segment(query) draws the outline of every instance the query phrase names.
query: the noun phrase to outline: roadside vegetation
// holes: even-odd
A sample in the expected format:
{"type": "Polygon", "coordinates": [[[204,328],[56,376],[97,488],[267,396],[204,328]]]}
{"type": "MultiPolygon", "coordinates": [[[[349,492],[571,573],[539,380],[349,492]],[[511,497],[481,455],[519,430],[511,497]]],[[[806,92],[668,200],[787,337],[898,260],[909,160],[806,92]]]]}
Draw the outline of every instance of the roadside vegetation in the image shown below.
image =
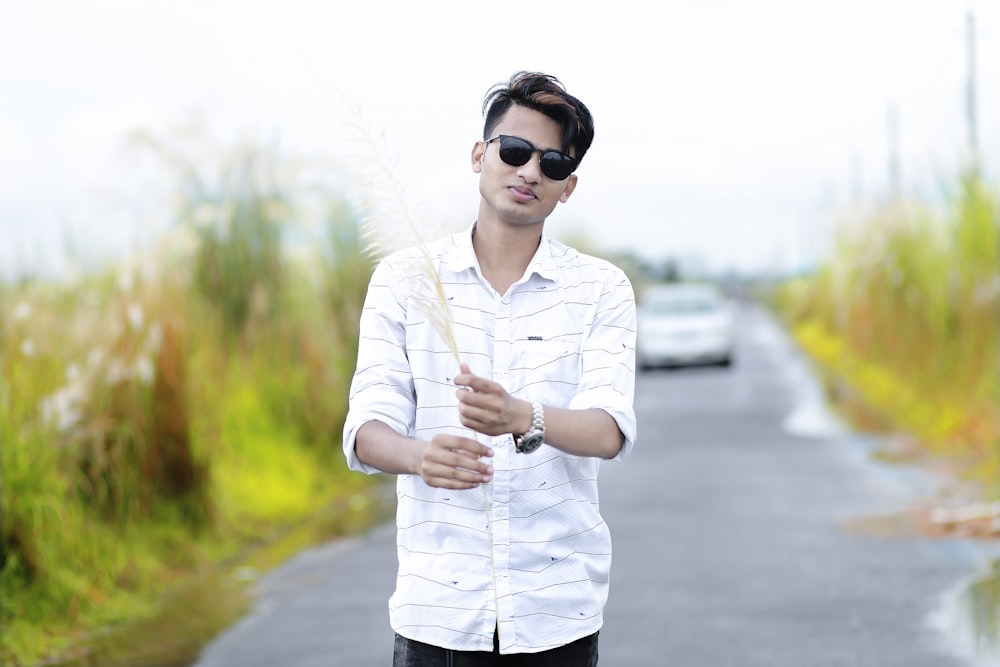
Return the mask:
{"type": "Polygon", "coordinates": [[[804,349],[817,361],[833,385],[861,406],[871,427],[906,435],[917,444],[917,455],[929,455],[952,463],[962,476],[976,483],[989,500],[1000,497],[1000,195],[974,176],[966,176],[956,182],[941,206],[913,202],[896,202],[868,213],[847,225],[834,254],[815,274],[793,280],[777,290],[777,308],[804,349]]]}
{"type": "MultiPolygon", "coordinates": [[[[197,146],[145,137],[141,142],[171,187],[172,228],[159,245],[116,266],[81,273],[70,281],[32,275],[0,286],[0,663],[31,667],[79,650],[95,633],[154,617],[171,591],[209,568],[240,563],[240,555],[332,506],[356,514],[373,479],[346,472],[339,444],[356,353],[358,319],[372,265],[359,216],[330,175],[255,144],[208,152],[197,146]]],[[[908,434],[929,454],[952,460],[993,499],[1000,496],[1000,196],[974,176],[959,179],[942,206],[900,201],[860,215],[845,230],[832,257],[813,274],[788,281],[773,293],[774,305],[801,345],[821,366],[831,386],[850,394],[881,428],[908,434]]],[[[633,257],[612,258],[626,268],[636,288],[665,276],[633,257]]],[[[585,238],[570,242],[587,250],[585,238]]]]}
{"type": "Polygon", "coordinates": [[[219,152],[214,167],[183,150],[172,152],[147,137],[145,145],[174,188],[172,229],[159,246],[121,265],[88,272],[69,281],[36,276],[0,286],[0,664],[34,666],[72,649],[100,629],[152,616],[171,588],[202,570],[224,562],[324,508],[348,502],[372,480],[346,472],[339,449],[347,392],[356,357],[357,323],[372,263],[363,251],[358,218],[340,193],[307,175],[308,170],[256,145],[219,152]]]}

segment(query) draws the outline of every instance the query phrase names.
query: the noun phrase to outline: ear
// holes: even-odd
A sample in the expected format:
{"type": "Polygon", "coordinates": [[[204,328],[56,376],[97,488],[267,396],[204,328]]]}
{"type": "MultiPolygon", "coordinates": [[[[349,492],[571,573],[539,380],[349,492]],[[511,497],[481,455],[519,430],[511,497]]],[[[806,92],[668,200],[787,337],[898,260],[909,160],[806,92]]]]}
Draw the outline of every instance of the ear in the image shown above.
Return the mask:
{"type": "Polygon", "coordinates": [[[481,173],[482,170],[483,160],[485,154],[486,144],[481,141],[477,141],[472,148],[471,159],[471,165],[473,173],[481,173]]]}
{"type": "Polygon", "coordinates": [[[576,187],[578,178],[576,174],[571,174],[566,182],[566,186],[559,198],[560,203],[566,203],[576,187]]]}

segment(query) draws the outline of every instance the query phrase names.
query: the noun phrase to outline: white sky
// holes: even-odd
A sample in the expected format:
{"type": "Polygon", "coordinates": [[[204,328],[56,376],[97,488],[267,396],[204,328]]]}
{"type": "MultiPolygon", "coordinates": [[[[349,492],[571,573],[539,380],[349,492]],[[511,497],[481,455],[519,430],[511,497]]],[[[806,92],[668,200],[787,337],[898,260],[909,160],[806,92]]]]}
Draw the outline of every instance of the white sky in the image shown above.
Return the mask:
{"type": "Polygon", "coordinates": [[[481,103],[487,88],[519,69],[543,70],[559,77],[595,113],[596,140],[580,170],[578,191],[549,219],[548,230],[556,236],[580,232],[607,250],[633,250],[653,260],[673,255],[697,259],[713,269],[787,269],[807,264],[823,254],[831,223],[852,201],[882,198],[888,191],[888,109],[897,109],[903,189],[931,196],[941,178],[955,174],[966,147],[966,12],[976,10],[979,138],[989,176],[996,176],[1000,150],[1000,0],[669,0],[514,4],[424,1],[4,0],[0,17],[0,272],[52,261],[68,234],[83,251],[112,254],[151,237],[165,222],[137,215],[120,202],[136,198],[123,139],[135,127],[164,128],[195,113],[206,119],[219,141],[247,134],[280,138],[283,153],[332,156],[351,170],[357,131],[348,126],[352,107],[387,141],[411,206],[423,218],[448,231],[466,226],[475,216],[478,194],[468,155],[482,128],[481,103]]]}

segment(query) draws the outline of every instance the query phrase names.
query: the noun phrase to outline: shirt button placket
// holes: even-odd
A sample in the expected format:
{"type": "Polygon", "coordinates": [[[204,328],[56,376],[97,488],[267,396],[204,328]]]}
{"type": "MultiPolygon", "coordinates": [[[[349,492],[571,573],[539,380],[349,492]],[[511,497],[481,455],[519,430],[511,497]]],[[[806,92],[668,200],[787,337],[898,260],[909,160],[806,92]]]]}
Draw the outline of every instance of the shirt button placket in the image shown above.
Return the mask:
{"type": "MultiPolygon", "coordinates": [[[[493,530],[494,585],[496,589],[499,608],[497,618],[502,636],[512,631],[513,610],[509,571],[510,543],[509,506],[510,496],[510,474],[512,451],[512,440],[508,434],[494,438],[494,455],[493,502],[491,507],[493,530]]],[[[509,307],[509,297],[502,297],[496,302],[494,340],[493,379],[507,387],[512,346],[509,307]]]]}
{"type": "Polygon", "coordinates": [[[493,373],[493,380],[504,384],[509,372],[511,349],[511,343],[510,336],[511,326],[509,312],[509,304],[505,296],[496,302],[494,338],[493,373]]]}

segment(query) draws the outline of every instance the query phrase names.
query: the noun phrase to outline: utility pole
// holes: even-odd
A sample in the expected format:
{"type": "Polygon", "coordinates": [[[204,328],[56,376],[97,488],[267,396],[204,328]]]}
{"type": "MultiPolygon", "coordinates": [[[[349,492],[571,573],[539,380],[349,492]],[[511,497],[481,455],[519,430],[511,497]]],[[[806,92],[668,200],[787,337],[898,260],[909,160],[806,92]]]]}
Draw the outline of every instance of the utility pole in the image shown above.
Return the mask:
{"type": "Polygon", "coordinates": [[[970,168],[973,176],[978,176],[980,167],[980,160],[978,140],[978,124],[976,104],[977,95],[976,82],[975,18],[974,11],[970,9],[967,14],[967,62],[968,74],[966,94],[968,135],[970,155],[970,168]]]}

